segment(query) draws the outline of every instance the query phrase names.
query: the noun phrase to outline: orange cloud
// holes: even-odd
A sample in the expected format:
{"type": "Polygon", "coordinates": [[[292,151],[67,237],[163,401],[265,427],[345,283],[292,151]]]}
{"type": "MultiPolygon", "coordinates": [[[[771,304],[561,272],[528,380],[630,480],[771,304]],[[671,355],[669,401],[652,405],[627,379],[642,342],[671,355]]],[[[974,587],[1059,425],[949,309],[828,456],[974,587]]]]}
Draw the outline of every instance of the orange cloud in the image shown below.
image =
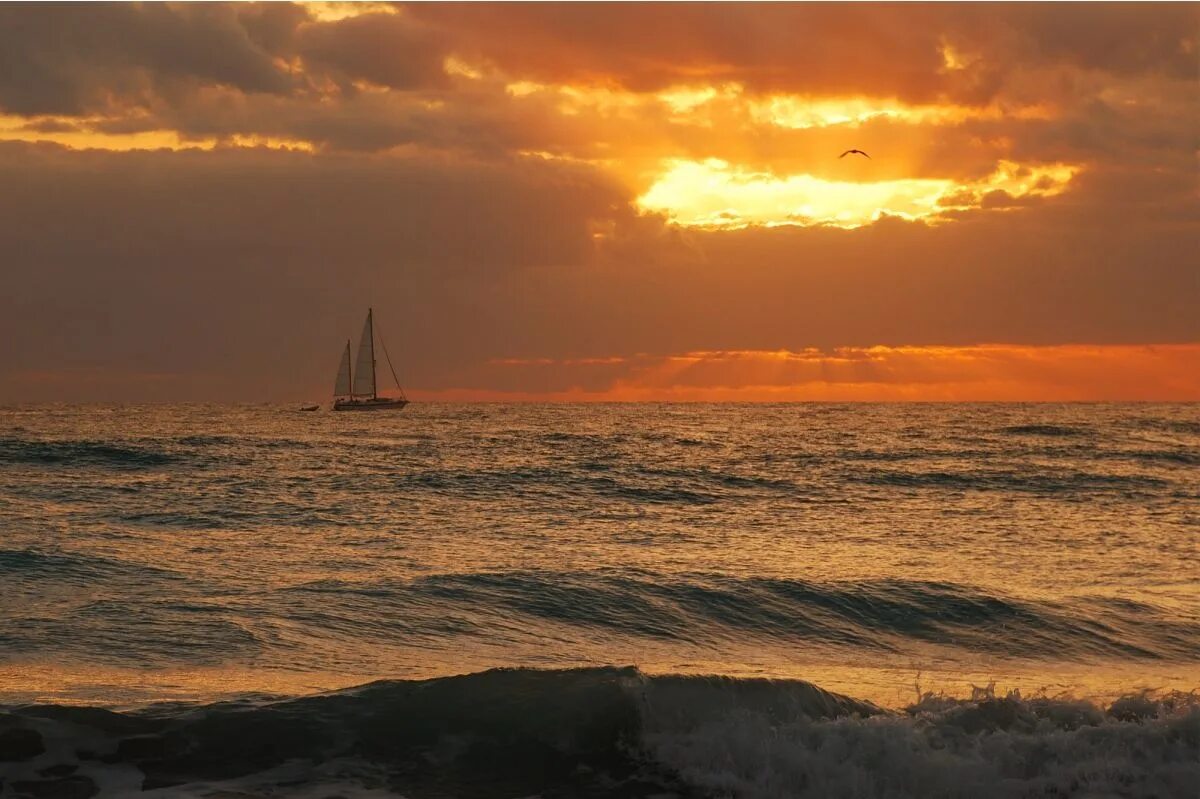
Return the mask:
{"type": "Polygon", "coordinates": [[[1061,164],[1025,166],[1001,160],[995,172],[982,181],[964,184],[944,179],[914,179],[875,181],[853,180],[828,180],[805,174],[780,177],[767,173],[746,172],[712,158],[704,163],[669,161],[667,171],[637,202],[645,210],[664,213],[673,221],[683,226],[713,228],[743,228],[751,225],[820,224],[851,228],[869,224],[885,215],[914,219],[934,217],[944,208],[1003,207],[1019,199],[1054,196],[1062,192],[1080,168],[1061,164]],[[1011,202],[996,203],[995,198],[1001,196],[1011,202]]]}
{"type": "Polygon", "coordinates": [[[1176,351],[1050,348],[902,348],[763,354],[768,348],[925,342],[1200,342],[1195,256],[1200,208],[1195,182],[1197,4],[880,4],[856,14],[825,4],[325,4],[0,4],[0,235],[8,269],[0,303],[0,339],[19,342],[0,355],[0,398],[280,397],[325,374],[324,350],[368,303],[404,325],[406,380],[463,397],[526,398],[854,399],[1195,397],[1194,363],[1176,351]],[[28,376],[46,364],[137,373],[229,374],[231,385],[68,379],[60,388],[28,376]],[[640,352],[682,353],[674,357],[564,358],[640,352]],[[837,156],[855,147],[873,158],[837,156]]]}
{"type": "Polygon", "coordinates": [[[500,160],[522,154],[588,165],[624,186],[642,209],[665,214],[683,226],[732,228],[784,224],[858,227],[884,215],[956,221],[965,210],[1000,210],[1066,192],[1072,176],[1118,154],[1154,145],[1164,153],[1190,152],[1194,40],[1177,36],[1194,12],[1170,8],[981,12],[961,7],[879,6],[864,19],[822,6],[667,7],[648,4],[609,10],[587,5],[557,8],[326,3],[307,5],[112,6],[83,10],[0,10],[0,48],[20,70],[0,70],[0,140],[52,142],[79,149],[296,149],[325,154],[337,151],[421,152],[500,160]],[[1004,170],[1015,165],[1046,172],[1025,186],[1004,170]],[[872,152],[876,161],[836,158],[851,145],[872,152]],[[193,42],[205,42],[204,57],[177,58],[198,49],[193,42]],[[1111,45],[1110,32],[1141,32],[1111,45]]]}
{"type": "Polygon", "coordinates": [[[461,400],[786,402],[801,401],[1200,401],[1200,343],[1155,345],[1068,345],[1046,346],[1001,345],[840,348],[828,352],[812,349],[800,351],[700,351],[668,356],[640,356],[628,359],[506,359],[491,364],[559,372],[562,380],[578,379],[571,387],[543,392],[454,389],[427,393],[427,399],[461,400]],[[578,366],[623,364],[624,370],[603,387],[584,390],[578,366]]]}
{"type": "Polygon", "coordinates": [[[60,119],[49,117],[32,123],[22,117],[0,114],[0,141],[51,143],[78,150],[95,149],[120,152],[136,150],[185,149],[212,150],[216,148],[262,148],[311,152],[316,149],[311,142],[283,137],[235,133],[219,136],[185,137],[175,130],[160,129],[108,132],[102,128],[110,121],[102,118],[60,119]]]}

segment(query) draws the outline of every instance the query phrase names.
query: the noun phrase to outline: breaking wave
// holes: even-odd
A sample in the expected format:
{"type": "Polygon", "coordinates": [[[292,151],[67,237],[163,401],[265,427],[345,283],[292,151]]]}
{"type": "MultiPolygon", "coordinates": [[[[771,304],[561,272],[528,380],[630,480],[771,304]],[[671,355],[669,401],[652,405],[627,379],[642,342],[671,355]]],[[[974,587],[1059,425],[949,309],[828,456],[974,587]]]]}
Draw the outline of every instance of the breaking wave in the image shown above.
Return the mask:
{"type": "Polygon", "coordinates": [[[17,796],[253,796],[662,797],[1007,797],[1085,795],[1185,797],[1200,779],[1200,705],[1194,695],[1132,695],[1105,707],[1074,699],[998,697],[987,689],[966,700],[927,695],[903,712],[893,712],[798,681],[645,675],[633,668],[604,667],[555,671],[501,670],[421,681],[385,681],[339,692],[296,698],[249,697],[215,704],[154,706],[131,712],[47,705],[12,708],[0,714],[0,774],[17,796]]]}

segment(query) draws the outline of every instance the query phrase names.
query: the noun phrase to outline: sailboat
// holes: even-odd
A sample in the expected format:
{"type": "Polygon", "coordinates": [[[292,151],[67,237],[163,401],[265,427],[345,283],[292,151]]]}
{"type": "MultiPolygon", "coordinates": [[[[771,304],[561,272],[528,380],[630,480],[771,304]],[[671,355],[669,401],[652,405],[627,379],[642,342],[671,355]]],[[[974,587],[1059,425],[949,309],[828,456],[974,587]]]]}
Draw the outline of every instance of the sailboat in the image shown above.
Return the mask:
{"type": "Polygon", "coordinates": [[[351,343],[348,339],[340,362],[335,383],[333,411],[354,410],[400,410],[410,403],[400,386],[385,345],[383,349],[400,397],[380,397],[377,390],[373,312],[369,307],[353,368],[351,362],[351,343]]]}

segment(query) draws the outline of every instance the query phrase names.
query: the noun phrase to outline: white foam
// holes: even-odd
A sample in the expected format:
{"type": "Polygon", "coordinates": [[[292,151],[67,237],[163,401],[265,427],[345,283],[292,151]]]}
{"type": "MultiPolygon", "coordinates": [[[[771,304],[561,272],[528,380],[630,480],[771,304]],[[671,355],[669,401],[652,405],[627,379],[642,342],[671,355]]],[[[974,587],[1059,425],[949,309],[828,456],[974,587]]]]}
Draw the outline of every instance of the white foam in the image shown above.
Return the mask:
{"type": "Polygon", "coordinates": [[[685,726],[673,726],[679,717],[649,709],[644,741],[648,754],[697,788],[737,799],[909,797],[962,797],[966,799],[1006,799],[1010,797],[1053,796],[1195,798],[1200,779],[1200,703],[1163,703],[1145,699],[1137,708],[1146,712],[1141,721],[1124,721],[1077,700],[1023,700],[1015,696],[1003,699],[929,701],[911,709],[911,713],[819,720],[799,716],[780,722],[758,709],[724,709],[685,726]]]}

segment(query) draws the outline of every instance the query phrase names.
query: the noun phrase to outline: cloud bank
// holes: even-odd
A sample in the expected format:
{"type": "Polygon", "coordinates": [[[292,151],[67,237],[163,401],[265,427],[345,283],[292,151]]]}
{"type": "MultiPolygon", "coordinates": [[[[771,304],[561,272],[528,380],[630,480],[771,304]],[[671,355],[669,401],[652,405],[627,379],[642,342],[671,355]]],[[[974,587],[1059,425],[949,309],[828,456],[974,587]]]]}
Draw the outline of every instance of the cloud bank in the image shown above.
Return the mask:
{"type": "Polygon", "coordinates": [[[0,243],[6,289],[0,300],[0,399],[275,399],[324,396],[340,344],[372,304],[416,397],[559,396],[582,394],[634,398],[1200,398],[1196,385],[1175,379],[1200,336],[1200,194],[1197,181],[1200,13],[1193,4],[863,4],[852,16],[836,5],[338,4],[15,4],[0,5],[0,243]],[[839,352],[888,352],[875,378],[818,390],[808,368],[835,369],[839,352]],[[686,374],[711,376],[707,382],[663,383],[653,377],[697,353],[815,352],[763,383],[769,355],[707,357],[686,374]],[[942,359],[938,347],[966,353],[988,341],[1022,355],[942,359]],[[938,382],[912,380],[905,354],[940,370],[938,382]],[[1044,356],[1069,384],[1021,371],[1044,356]],[[872,159],[836,157],[850,146],[870,151],[872,159]]]}

